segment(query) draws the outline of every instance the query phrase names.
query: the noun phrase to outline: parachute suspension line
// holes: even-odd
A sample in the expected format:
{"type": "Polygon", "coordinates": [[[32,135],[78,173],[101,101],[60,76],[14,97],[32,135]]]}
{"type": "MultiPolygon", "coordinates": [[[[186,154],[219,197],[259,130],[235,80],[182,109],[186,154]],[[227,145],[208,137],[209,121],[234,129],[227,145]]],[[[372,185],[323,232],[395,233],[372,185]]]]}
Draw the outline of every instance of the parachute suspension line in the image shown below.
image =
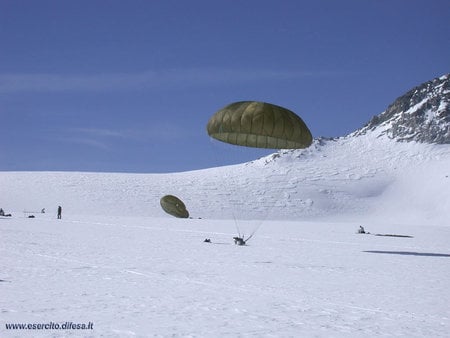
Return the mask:
{"type": "Polygon", "coordinates": [[[262,223],[262,221],[253,231],[247,239],[245,239],[245,243],[246,242],[251,239],[260,227],[261,227],[262,223]]]}
{"type": "Polygon", "coordinates": [[[233,217],[235,224],[236,230],[237,228],[238,236],[241,238],[243,238],[243,236],[241,236],[241,234],[238,224],[237,220],[233,211],[233,217]]]}
{"type": "Polygon", "coordinates": [[[264,206],[264,212],[261,216],[253,226],[254,230],[252,231],[250,235],[245,241],[250,240],[266,221],[272,219],[272,218],[280,207],[280,203],[284,204],[283,199],[284,189],[279,188],[281,187],[286,188],[289,176],[289,171],[284,170],[279,172],[277,169],[277,174],[272,176],[269,174],[275,181],[268,185],[272,187],[272,189],[266,190],[266,195],[268,199],[264,206]]]}

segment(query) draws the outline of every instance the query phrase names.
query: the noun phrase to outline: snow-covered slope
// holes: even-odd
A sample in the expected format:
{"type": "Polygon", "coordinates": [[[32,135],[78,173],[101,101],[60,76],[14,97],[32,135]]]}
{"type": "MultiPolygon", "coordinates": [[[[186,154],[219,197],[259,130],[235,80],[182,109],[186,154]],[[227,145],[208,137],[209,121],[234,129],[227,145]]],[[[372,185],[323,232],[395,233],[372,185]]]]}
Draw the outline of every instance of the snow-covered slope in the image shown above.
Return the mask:
{"type": "Polygon", "coordinates": [[[427,224],[432,223],[450,225],[447,214],[450,209],[450,145],[434,145],[411,142],[402,144],[370,132],[362,136],[315,142],[313,146],[305,150],[283,151],[247,164],[174,174],[128,174],[60,172],[0,172],[0,204],[4,209],[16,212],[42,210],[54,211],[58,205],[62,205],[65,213],[85,215],[103,215],[164,216],[158,200],[165,194],[172,194],[181,198],[194,218],[220,218],[285,219],[298,220],[328,217],[350,219],[379,216],[402,223],[427,224]]]}

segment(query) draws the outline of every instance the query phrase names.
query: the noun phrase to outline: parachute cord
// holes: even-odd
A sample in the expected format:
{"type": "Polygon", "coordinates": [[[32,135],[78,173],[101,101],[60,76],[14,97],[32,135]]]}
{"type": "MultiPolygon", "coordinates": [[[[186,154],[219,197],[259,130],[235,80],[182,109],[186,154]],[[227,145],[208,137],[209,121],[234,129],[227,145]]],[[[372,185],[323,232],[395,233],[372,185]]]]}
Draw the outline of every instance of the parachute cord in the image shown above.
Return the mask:
{"type": "Polygon", "coordinates": [[[233,211],[233,217],[237,231],[238,231],[238,236],[241,237],[241,235],[237,220],[233,211]]]}
{"type": "Polygon", "coordinates": [[[251,239],[260,227],[261,227],[262,223],[262,221],[254,230],[250,235],[245,241],[246,242],[251,239]]]}

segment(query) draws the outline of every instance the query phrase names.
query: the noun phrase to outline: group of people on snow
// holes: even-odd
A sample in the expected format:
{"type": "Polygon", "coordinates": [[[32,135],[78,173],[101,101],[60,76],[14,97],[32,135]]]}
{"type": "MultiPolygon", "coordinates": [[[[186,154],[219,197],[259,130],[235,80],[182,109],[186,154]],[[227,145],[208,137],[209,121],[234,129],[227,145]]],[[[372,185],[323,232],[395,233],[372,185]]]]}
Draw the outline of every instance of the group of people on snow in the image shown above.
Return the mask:
{"type": "MultiPolygon", "coordinates": [[[[58,206],[57,211],[57,219],[61,219],[62,217],[62,207],[60,206],[58,206]]],[[[2,207],[1,209],[0,207],[0,216],[9,217],[13,216],[10,213],[6,214],[2,207]]],[[[43,215],[45,212],[45,208],[44,208],[40,210],[43,215]]],[[[35,215],[31,215],[32,217],[29,216],[29,218],[34,218],[34,216],[35,215]]]]}

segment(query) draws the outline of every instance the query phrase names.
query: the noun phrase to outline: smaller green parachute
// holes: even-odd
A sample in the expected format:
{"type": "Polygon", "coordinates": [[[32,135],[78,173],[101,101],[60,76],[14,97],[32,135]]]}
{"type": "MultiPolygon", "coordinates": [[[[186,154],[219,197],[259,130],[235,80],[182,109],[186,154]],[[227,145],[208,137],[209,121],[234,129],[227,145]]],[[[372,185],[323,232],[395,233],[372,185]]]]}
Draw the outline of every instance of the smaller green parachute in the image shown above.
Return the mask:
{"type": "Polygon", "coordinates": [[[166,195],[161,198],[160,203],[163,210],[167,213],[175,217],[182,218],[187,218],[189,217],[189,213],[185,205],[180,199],[175,196],[171,195],[166,195]]]}

